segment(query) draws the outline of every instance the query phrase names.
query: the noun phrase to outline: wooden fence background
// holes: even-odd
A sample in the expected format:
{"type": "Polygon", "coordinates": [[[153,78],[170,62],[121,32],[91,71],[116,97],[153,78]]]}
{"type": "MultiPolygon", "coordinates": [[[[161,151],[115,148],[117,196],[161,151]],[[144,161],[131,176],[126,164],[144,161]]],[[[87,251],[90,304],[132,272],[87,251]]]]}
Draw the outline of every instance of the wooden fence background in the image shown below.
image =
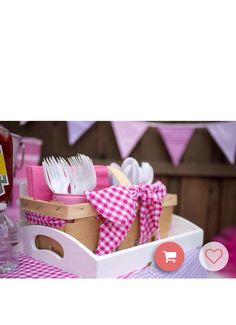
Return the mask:
{"type": "MultiPolygon", "coordinates": [[[[223,228],[229,226],[236,225],[236,165],[233,166],[229,164],[214,141],[205,129],[197,129],[194,134],[188,146],[181,163],[178,167],[174,167],[171,163],[167,152],[158,132],[153,128],[149,128],[131,155],[140,161],[148,161],[155,167],[155,175],[167,185],[168,192],[178,194],[178,205],[175,210],[176,213],[189,219],[204,229],[205,233],[205,241],[209,241],[223,228]]],[[[49,155],[61,155],[68,156],[78,152],[88,154],[95,162],[107,164],[112,161],[120,161],[120,156],[116,142],[110,122],[98,122],[73,146],[68,145],[66,122],[30,122],[24,126],[19,126],[19,122],[0,122],[11,131],[23,136],[40,138],[44,140],[43,149],[43,157],[49,155]]]]}

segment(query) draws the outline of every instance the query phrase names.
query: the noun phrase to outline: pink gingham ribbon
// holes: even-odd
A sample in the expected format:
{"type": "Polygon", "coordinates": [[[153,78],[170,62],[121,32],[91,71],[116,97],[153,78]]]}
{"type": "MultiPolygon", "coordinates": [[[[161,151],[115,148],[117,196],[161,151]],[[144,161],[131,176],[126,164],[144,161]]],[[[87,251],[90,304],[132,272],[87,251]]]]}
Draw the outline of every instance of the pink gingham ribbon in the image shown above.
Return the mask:
{"type": "Polygon", "coordinates": [[[166,195],[166,188],[164,184],[159,181],[153,184],[144,184],[128,186],[114,186],[97,191],[85,192],[87,199],[105,220],[100,226],[99,241],[95,254],[102,255],[113,252],[120,244],[126,236],[136,216],[138,199],[140,204],[140,232],[139,245],[148,242],[151,238],[159,229],[159,220],[162,210],[162,201],[166,195]]]}
{"type": "Polygon", "coordinates": [[[61,219],[44,215],[41,215],[41,214],[29,211],[26,211],[26,212],[25,216],[27,221],[32,223],[46,226],[51,227],[60,228],[58,227],[62,227],[68,222],[65,220],[61,219]]]}

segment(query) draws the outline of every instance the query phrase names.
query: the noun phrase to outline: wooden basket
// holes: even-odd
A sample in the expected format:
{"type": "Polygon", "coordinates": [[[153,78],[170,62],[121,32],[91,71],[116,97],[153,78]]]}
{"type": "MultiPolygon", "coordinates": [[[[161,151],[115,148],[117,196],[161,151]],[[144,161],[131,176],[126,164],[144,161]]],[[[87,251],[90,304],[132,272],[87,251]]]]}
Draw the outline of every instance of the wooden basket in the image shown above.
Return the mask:
{"type": "MultiPolygon", "coordinates": [[[[20,198],[21,206],[21,210],[28,211],[54,217],[65,220],[70,221],[69,223],[65,223],[64,227],[57,228],[69,234],[78,240],[93,252],[97,248],[99,237],[99,230],[100,224],[104,221],[97,219],[98,213],[90,203],[84,203],[72,205],[67,205],[57,202],[50,202],[38,200],[34,200],[29,197],[24,196],[20,198]]],[[[168,193],[163,203],[163,211],[160,218],[160,235],[161,239],[166,238],[171,224],[173,209],[176,204],[177,206],[177,195],[168,193]]],[[[128,234],[117,250],[120,250],[135,246],[139,238],[139,217],[137,215],[128,234]]],[[[61,256],[63,255],[63,250],[60,244],[54,240],[46,236],[38,235],[36,239],[36,244],[39,249],[49,249],[61,256]]],[[[124,174],[116,169],[108,167],[121,185],[130,185],[129,181],[124,174]]],[[[153,236],[152,240],[156,240],[156,236],[153,236]]]]}

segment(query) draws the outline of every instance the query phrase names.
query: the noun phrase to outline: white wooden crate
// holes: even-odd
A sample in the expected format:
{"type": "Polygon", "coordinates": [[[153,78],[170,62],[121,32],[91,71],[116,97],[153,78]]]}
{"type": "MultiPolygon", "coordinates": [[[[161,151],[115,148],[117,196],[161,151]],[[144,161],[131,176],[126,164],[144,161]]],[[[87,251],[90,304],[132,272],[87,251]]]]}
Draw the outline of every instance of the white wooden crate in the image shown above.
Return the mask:
{"type": "Polygon", "coordinates": [[[22,250],[24,254],[43,261],[49,264],[76,275],[82,278],[114,278],[142,268],[150,262],[154,262],[154,254],[157,247],[162,243],[169,241],[173,241],[181,245],[185,252],[195,248],[201,247],[203,243],[203,230],[191,222],[177,215],[173,215],[173,220],[171,229],[168,237],[164,239],[141,245],[101,256],[94,255],[90,250],[77,240],[68,234],[53,228],[37,225],[29,225],[21,228],[22,250]],[[51,251],[47,250],[38,249],[35,244],[35,238],[39,235],[43,235],[54,239],[60,243],[63,248],[64,252],[63,258],[51,251]]]}

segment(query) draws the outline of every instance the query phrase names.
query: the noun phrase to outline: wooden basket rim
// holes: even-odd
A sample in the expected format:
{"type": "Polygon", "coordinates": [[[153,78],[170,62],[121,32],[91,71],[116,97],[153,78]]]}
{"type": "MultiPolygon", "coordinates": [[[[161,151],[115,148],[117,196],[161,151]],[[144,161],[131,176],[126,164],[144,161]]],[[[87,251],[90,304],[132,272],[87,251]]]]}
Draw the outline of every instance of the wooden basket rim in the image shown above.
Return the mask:
{"type": "MultiPolygon", "coordinates": [[[[54,217],[66,220],[72,220],[85,218],[98,216],[99,214],[93,206],[89,203],[83,203],[72,205],[67,205],[63,203],[53,201],[49,201],[35,200],[31,197],[26,196],[20,197],[21,206],[21,210],[28,211],[54,217]]],[[[167,194],[167,195],[163,202],[163,206],[164,208],[176,206],[177,204],[177,194],[167,194]]]]}

